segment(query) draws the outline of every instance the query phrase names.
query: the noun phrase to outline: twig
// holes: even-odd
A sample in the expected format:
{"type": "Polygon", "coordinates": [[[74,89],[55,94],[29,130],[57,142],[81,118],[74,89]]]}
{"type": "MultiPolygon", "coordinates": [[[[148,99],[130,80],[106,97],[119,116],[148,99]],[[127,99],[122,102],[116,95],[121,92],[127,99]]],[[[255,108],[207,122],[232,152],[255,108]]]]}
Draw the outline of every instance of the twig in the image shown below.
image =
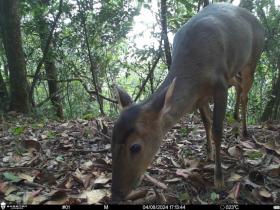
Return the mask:
{"type": "MultiPolygon", "coordinates": [[[[97,96],[97,95],[101,98],[110,102],[117,104],[118,102],[115,100],[109,98],[95,91],[89,90],[89,89],[86,84],[85,84],[81,78],[75,78],[75,81],[77,81],[81,82],[82,86],[84,87],[85,91],[91,95],[92,94],[97,96]]],[[[74,63],[72,63],[73,68],[76,70],[78,70],[78,69],[74,63]]],[[[86,79],[90,79],[88,78],[86,77],[86,79]]],[[[74,79],[73,80],[74,82],[74,79]]]]}
{"type": "Polygon", "coordinates": [[[106,149],[94,150],[89,150],[77,149],[73,149],[67,150],[70,152],[82,154],[85,153],[104,153],[109,151],[111,149],[109,148],[104,148],[106,149]]]}
{"type": "Polygon", "coordinates": [[[42,170],[43,170],[43,169],[32,167],[7,167],[3,168],[0,168],[0,172],[9,171],[13,171],[28,170],[40,170],[38,171],[42,170]]]}
{"type": "Polygon", "coordinates": [[[104,137],[108,140],[110,140],[112,139],[108,136],[104,134],[97,129],[93,127],[91,128],[98,132],[98,134],[102,135],[104,137]]]}
{"type": "Polygon", "coordinates": [[[45,188],[46,186],[43,185],[38,183],[27,181],[29,180],[24,180],[24,182],[23,183],[28,186],[33,187],[45,188]]]}
{"type": "Polygon", "coordinates": [[[150,70],[145,80],[144,80],[140,89],[134,100],[135,101],[137,101],[139,97],[140,97],[142,92],[146,85],[149,80],[149,79],[152,75],[152,74],[154,71],[160,59],[161,55],[161,53],[159,53],[155,61],[154,61],[153,65],[150,70]]]}
{"type": "Polygon", "coordinates": [[[57,91],[57,92],[50,95],[45,99],[36,105],[37,108],[41,107],[42,105],[50,100],[51,100],[52,97],[56,95],[61,93],[63,91],[61,90],[57,91]]]}
{"type": "Polygon", "coordinates": [[[157,186],[163,189],[167,189],[168,188],[167,185],[166,185],[163,183],[159,181],[147,174],[145,174],[145,178],[156,186],[157,186]]]}

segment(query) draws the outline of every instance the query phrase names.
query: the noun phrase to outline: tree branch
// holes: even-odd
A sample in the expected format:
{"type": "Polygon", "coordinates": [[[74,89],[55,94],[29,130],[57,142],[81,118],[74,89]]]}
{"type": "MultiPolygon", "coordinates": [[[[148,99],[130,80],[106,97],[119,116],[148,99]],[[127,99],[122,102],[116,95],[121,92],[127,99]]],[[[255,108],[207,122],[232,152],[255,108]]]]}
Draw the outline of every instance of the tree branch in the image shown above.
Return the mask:
{"type": "Polygon", "coordinates": [[[153,73],[160,59],[161,55],[161,53],[159,53],[152,66],[145,80],[144,80],[140,89],[134,100],[135,101],[137,101],[139,97],[140,97],[142,92],[146,85],[153,73]]]}

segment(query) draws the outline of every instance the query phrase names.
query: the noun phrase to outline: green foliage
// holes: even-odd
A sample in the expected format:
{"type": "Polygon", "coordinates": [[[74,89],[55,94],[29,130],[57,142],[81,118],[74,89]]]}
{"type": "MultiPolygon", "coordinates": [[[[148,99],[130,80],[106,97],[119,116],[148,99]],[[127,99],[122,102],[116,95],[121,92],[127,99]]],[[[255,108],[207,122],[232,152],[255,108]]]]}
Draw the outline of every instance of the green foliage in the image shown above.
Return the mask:
{"type": "Polygon", "coordinates": [[[211,201],[214,202],[219,199],[219,194],[215,193],[216,192],[211,192],[210,197],[211,201]]]}
{"type": "Polygon", "coordinates": [[[185,203],[183,202],[188,202],[191,198],[188,192],[183,192],[185,193],[181,193],[179,194],[179,198],[180,202],[185,203]]]}
{"type": "Polygon", "coordinates": [[[25,131],[25,127],[15,127],[11,129],[12,134],[15,136],[19,136],[25,131]]]}
{"type": "Polygon", "coordinates": [[[48,131],[47,134],[46,134],[48,139],[54,139],[56,134],[54,132],[50,131],[48,131]]]}
{"type": "Polygon", "coordinates": [[[64,162],[64,157],[61,155],[56,157],[56,161],[60,162],[64,162]]]}
{"type": "Polygon", "coordinates": [[[184,127],[181,127],[179,131],[182,135],[187,136],[193,129],[188,128],[184,127]]]}
{"type": "Polygon", "coordinates": [[[249,151],[247,154],[248,158],[252,160],[256,160],[260,159],[263,155],[261,152],[257,151],[252,150],[254,151],[249,151]]]}
{"type": "MultiPolygon", "coordinates": [[[[51,44],[54,50],[51,55],[57,70],[58,85],[61,90],[62,105],[65,118],[79,118],[90,119],[100,115],[100,108],[96,95],[91,93],[95,91],[93,80],[95,76],[98,92],[103,96],[110,99],[116,98],[111,85],[116,84],[123,87],[134,99],[157,58],[161,54],[161,59],[154,70],[152,80],[148,81],[140,96],[139,101],[144,100],[156,89],[167,74],[167,70],[163,54],[162,37],[160,25],[160,5],[150,0],[133,1],[125,0],[95,0],[91,1],[77,0],[64,0],[62,6],[62,14],[56,25],[51,44]],[[153,16],[152,24],[143,22],[147,30],[129,35],[134,29],[135,18],[143,11],[150,12],[153,16]],[[150,31],[149,37],[154,41],[139,48],[138,38],[147,36],[146,31],[150,31]],[[86,37],[88,38],[88,47],[86,37]]],[[[249,1],[251,10],[261,21],[266,31],[266,42],[265,49],[256,71],[254,83],[250,93],[248,108],[248,123],[255,123],[259,121],[265,108],[272,97],[271,91],[279,74],[280,40],[280,12],[274,0],[249,1]]],[[[46,1],[28,0],[22,0],[20,4],[23,46],[26,57],[28,79],[31,84],[36,69],[43,55],[39,32],[44,31],[46,39],[59,8],[59,0],[46,1]],[[40,21],[42,17],[45,18],[48,28],[40,21]]],[[[168,32],[171,36],[188,20],[197,13],[199,4],[197,0],[186,1],[182,0],[167,0],[167,18],[168,32]]],[[[35,116],[39,118],[56,118],[56,114],[49,98],[48,78],[43,66],[39,75],[39,81],[36,86],[34,95],[35,105],[41,104],[35,108],[35,116]]],[[[102,104],[105,114],[113,118],[118,115],[118,110],[115,104],[103,99],[102,104]]],[[[227,118],[229,122],[233,122],[232,114],[235,106],[235,92],[232,87],[229,92],[227,118]]],[[[0,70],[6,83],[8,84],[9,76],[4,68],[7,63],[4,55],[4,51],[0,46],[0,70]]],[[[14,135],[21,135],[22,129],[18,128],[14,131],[14,135]]],[[[183,129],[179,131],[187,135],[189,131],[183,129]]]]}
{"type": "Polygon", "coordinates": [[[182,150],[182,154],[183,158],[187,158],[191,156],[192,154],[192,150],[189,148],[183,148],[182,150]]]}
{"type": "Polygon", "coordinates": [[[20,182],[18,181],[23,180],[21,178],[17,176],[13,173],[9,172],[5,172],[4,171],[3,176],[7,181],[16,182],[20,182]]]}

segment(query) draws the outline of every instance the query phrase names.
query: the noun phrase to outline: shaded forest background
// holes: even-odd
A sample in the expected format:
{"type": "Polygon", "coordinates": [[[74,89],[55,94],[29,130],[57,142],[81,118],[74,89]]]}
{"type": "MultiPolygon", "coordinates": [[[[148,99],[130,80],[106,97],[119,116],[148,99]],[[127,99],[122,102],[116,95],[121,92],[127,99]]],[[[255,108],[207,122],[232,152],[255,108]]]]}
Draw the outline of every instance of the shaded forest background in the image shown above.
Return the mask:
{"type": "MultiPolygon", "coordinates": [[[[171,62],[172,41],[170,37],[189,19],[205,6],[213,2],[196,0],[162,0],[158,2],[155,10],[154,1],[146,0],[132,1],[126,0],[6,0],[0,0],[0,115],[4,116],[8,111],[14,111],[40,118],[62,119],[81,118],[93,118],[101,115],[105,116],[114,117],[118,114],[114,93],[113,84],[117,84],[127,90],[133,97],[135,101],[142,100],[154,91],[166,75],[171,62]],[[138,48],[137,37],[144,36],[141,33],[128,37],[129,32],[133,31],[134,19],[140,14],[141,10],[150,10],[154,16],[156,23],[148,27],[153,27],[152,39],[156,41],[138,48]]],[[[261,22],[265,28],[266,36],[265,48],[255,74],[254,84],[249,96],[248,119],[249,123],[257,123],[261,121],[280,120],[280,7],[275,0],[241,0],[240,5],[253,13],[261,22]]],[[[235,99],[235,92],[230,89],[227,120],[231,121],[235,99]]]]}

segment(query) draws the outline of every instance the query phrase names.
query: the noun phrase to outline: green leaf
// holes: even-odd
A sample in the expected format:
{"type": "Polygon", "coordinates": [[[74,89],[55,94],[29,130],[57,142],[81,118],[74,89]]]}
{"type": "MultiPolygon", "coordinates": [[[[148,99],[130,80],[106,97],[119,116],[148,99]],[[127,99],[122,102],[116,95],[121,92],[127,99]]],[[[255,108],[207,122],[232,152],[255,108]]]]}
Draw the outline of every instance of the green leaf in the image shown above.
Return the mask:
{"type": "Polygon", "coordinates": [[[52,131],[48,131],[47,136],[49,139],[54,139],[55,137],[55,133],[52,131]]]}
{"type": "Polygon", "coordinates": [[[64,157],[60,155],[61,156],[57,156],[56,159],[56,161],[61,162],[65,161],[64,160],[64,157]]]}
{"type": "Polygon", "coordinates": [[[219,198],[219,194],[218,194],[214,192],[212,192],[210,196],[211,200],[214,201],[218,200],[219,198]]]}
{"type": "Polygon", "coordinates": [[[5,178],[6,179],[9,181],[14,182],[18,182],[22,180],[23,179],[17,176],[13,173],[8,172],[4,172],[3,175],[5,178]]]}
{"type": "Polygon", "coordinates": [[[263,155],[261,152],[257,151],[249,151],[247,154],[249,159],[253,160],[257,160],[261,158],[263,155]]]}
{"type": "Polygon", "coordinates": [[[12,129],[12,134],[16,136],[18,136],[22,134],[24,132],[25,128],[23,127],[16,127],[12,129]]]}
{"type": "Polygon", "coordinates": [[[181,193],[179,196],[180,203],[181,202],[185,202],[189,200],[190,200],[190,196],[188,192],[184,192],[186,193],[181,193]]]}

